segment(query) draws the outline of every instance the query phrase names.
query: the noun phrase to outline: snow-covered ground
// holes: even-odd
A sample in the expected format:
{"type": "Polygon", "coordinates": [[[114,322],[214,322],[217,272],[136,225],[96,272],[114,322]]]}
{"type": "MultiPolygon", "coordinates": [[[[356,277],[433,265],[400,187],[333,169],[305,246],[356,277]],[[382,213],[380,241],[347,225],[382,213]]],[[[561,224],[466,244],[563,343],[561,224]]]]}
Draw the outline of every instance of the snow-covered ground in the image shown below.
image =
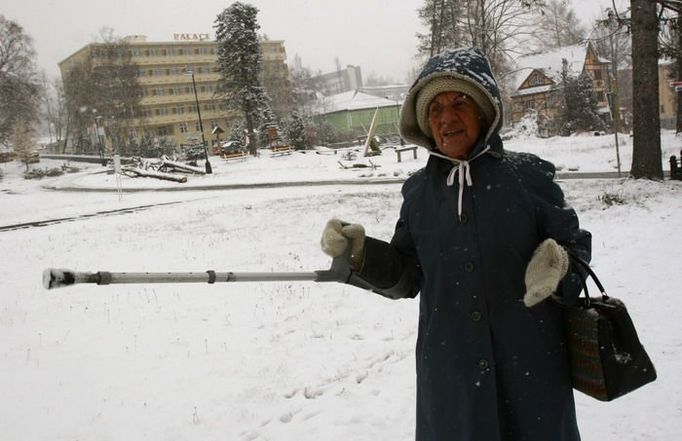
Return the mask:
{"type": "MultiPolygon", "coordinates": [[[[41,227],[0,231],[0,281],[0,440],[408,440],[413,438],[415,389],[414,358],[418,305],[416,300],[391,301],[345,285],[307,282],[244,283],[207,285],[81,285],[48,292],[41,287],[41,272],[49,266],[90,271],[307,271],[326,268],[330,261],[319,250],[319,235],[327,219],[333,216],[364,224],[369,234],[388,240],[400,207],[400,182],[426,162],[426,153],[420,149],[417,161],[408,152],[398,164],[393,151],[372,159],[378,169],[341,169],[340,155],[307,153],[226,163],[212,157],[215,175],[189,178],[188,184],[124,178],[123,189],[196,187],[192,190],[125,192],[67,192],[42,189],[84,187],[115,190],[115,179],[97,166],[89,166],[83,172],[39,181],[23,181],[18,163],[0,164],[0,226],[132,208],[126,211],[87,216],[41,227]],[[200,186],[337,179],[357,183],[223,190],[197,190],[200,186]],[[376,179],[396,181],[370,185],[376,179]]],[[[646,440],[677,441],[682,431],[682,301],[679,296],[682,223],[682,182],[615,180],[567,180],[560,182],[586,229],[593,232],[593,264],[610,294],[625,300],[660,376],[656,382],[611,403],[601,403],[576,392],[579,422],[584,441],[646,440]]],[[[532,151],[548,159],[564,170],[615,171],[613,137],[578,137],[543,140],[531,138],[506,142],[508,149],[532,151]]],[[[669,132],[663,132],[665,170],[669,154],[679,154],[682,141],[669,132]]],[[[620,152],[624,171],[629,167],[631,140],[623,136],[620,152]]],[[[38,166],[53,166],[59,162],[43,161],[38,166]]]]}

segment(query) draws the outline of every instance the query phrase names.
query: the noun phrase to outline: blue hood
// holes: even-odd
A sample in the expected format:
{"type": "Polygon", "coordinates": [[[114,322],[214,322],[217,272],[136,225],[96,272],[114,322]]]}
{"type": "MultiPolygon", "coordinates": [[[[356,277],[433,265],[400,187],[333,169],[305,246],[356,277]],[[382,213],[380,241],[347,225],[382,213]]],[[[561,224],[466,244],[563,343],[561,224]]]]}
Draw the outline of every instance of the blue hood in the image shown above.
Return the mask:
{"type": "Polygon", "coordinates": [[[479,48],[462,48],[444,52],[429,60],[410,89],[401,110],[400,121],[400,134],[407,141],[425,147],[430,150],[436,151],[434,140],[422,132],[418,125],[415,108],[418,95],[422,88],[429,82],[435,78],[442,77],[452,77],[469,82],[481,90],[493,105],[496,115],[484,137],[480,139],[476,147],[470,152],[470,156],[474,156],[488,145],[495,151],[501,152],[502,146],[498,133],[502,124],[502,106],[498,86],[486,56],[479,48]]]}

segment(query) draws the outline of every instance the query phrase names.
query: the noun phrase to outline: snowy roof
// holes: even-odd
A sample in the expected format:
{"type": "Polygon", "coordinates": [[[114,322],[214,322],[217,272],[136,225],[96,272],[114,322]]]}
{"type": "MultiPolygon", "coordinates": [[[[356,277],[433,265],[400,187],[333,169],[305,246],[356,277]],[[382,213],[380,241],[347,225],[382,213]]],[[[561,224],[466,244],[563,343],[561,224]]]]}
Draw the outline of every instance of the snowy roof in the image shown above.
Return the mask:
{"type": "Polygon", "coordinates": [[[533,87],[526,88],[519,90],[517,89],[513,94],[513,96],[521,96],[530,95],[534,94],[547,92],[551,90],[555,85],[550,84],[548,85],[544,85],[533,87]]]}
{"type": "Polygon", "coordinates": [[[323,98],[320,102],[320,113],[327,114],[342,111],[346,111],[366,109],[373,109],[377,107],[388,107],[397,105],[395,101],[356,91],[350,91],[339,94],[333,95],[323,98]]]}
{"type": "Polygon", "coordinates": [[[562,69],[562,60],[567,59],[569,71],[574,74],[581,74],[587,53],[587,45],[583,44],[577,45],[569,46],[558,48],[539,54],[523,56],[514,61],[515,66],[512,72],[512,85],[515,91],[519,88],[533,70],[541,71],[543,74],[557,82],[562,69]]]}

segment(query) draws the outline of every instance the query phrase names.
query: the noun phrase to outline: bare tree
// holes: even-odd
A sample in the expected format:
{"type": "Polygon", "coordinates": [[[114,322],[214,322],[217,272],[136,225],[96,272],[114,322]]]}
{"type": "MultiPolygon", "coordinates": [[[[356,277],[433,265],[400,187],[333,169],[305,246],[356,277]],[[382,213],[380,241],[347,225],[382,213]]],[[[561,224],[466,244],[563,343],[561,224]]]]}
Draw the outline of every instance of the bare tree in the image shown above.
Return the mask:
{"type": "Polygon", "coordinates": [[[13,149],[19,161],[25,164],[27,172],[29,169],[29,165],[32,161],[33,147],[33,138],[31,129],[26,125],[24,121],[18,121],[13,127],[12,139],[13,149]]]}
{"type": "Polygon", "coordinates": [[[0,15],[0,103],[0,143],[6,143],[11,136],[14,125],[19,121],[29,124],[37,119],[41,92],[40,81],[34,61],[35,53],[31,38],[24,33],[23,29],[19,24],[0,15]]]}
{"type": "Polygon", "coordinates": [[[543,13],[538,24],[538,31],[536,34],[540,47],[544,49],[556,48],[578,44],[584,41],[587,32],[567,0],[549,0],[543,8],[543,13]]]}
{"type": "Polygon", "coordinates": [[[505,66],[509,60],[523,53],[530,52],[534,46],[529,46],[536,28],[537,19],[535,14],[544,4],[544,0],[425,0],[424,6],[419,10],[420,18],[430,31],[429,36],[418,35],[420,54],[432,56],[446,49],[464,46],[476,46],[482,49],[488,57],[494,70],[498,72],[506,71],[505,66]]]}
{"type": "MultiPolygon", "coordinates": [[[[125,154],[130,141],[130,135],[134,119],[142,117],[139,104],[142,96],[142,91],[138,79],[138,67],[133,61],[130,46],[124,39],[112,39],[111,34],[103,31],[102,36],[104,42],[96,42],[89,46],[87,56],[80,62],[71,67],[65,74],[63,81],[69,115],[69,128],[76,138],[76,144],[80,150],[89,149],[94,153],[88,131],[95,127],[103,128],[106,136],[115,150],[125,154]]],[[[95,137],[94,141],[98,144],[102,142],[95,137]]]]}
{"type": "Polygon", "coordinates": [[[62,81],[59,77],[54,78],[50,80],[43,74],[41,78],[43,93],[43,116],[46,123],[50,139],[50,143],[61,143],[63,139],[64,131],[67,116],[66,103],[62,81]]]}

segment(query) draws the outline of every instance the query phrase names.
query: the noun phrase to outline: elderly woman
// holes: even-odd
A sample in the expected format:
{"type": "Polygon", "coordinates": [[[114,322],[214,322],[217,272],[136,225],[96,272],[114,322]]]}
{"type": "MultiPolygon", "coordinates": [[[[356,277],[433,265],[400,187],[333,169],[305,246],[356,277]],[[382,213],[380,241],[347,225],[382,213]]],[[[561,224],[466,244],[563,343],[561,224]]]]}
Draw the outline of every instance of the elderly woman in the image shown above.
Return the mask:
{"type": "Polygon", "coordinates": [[[404,139],[427,148],[430,156],[426,167],[408,179],[402,189],[404,201],[391,243],[365,236],[363,226],[331,219],[323,232],[322,249],[331,256],[347,255],[353,272],[349,282],[393,299],[420,296],[419,328],[416,352],[417,388],[416,440],[489,441],[574,441],[579,439],[560,307],[550,298],[559,296],[569,303],[579,294],[579,279],[568,263],[567,250],[589,261],[591,234],[580,229],[575,211],[566,205],[562,191],[553,180],[555,172],[553,165],[531,154],[504,151],[499,134],[503,115],[498,88],[486,57],[478,49],[459,49],[431,58],[408,93],[401,114],[400,130],[404,139]]]}

